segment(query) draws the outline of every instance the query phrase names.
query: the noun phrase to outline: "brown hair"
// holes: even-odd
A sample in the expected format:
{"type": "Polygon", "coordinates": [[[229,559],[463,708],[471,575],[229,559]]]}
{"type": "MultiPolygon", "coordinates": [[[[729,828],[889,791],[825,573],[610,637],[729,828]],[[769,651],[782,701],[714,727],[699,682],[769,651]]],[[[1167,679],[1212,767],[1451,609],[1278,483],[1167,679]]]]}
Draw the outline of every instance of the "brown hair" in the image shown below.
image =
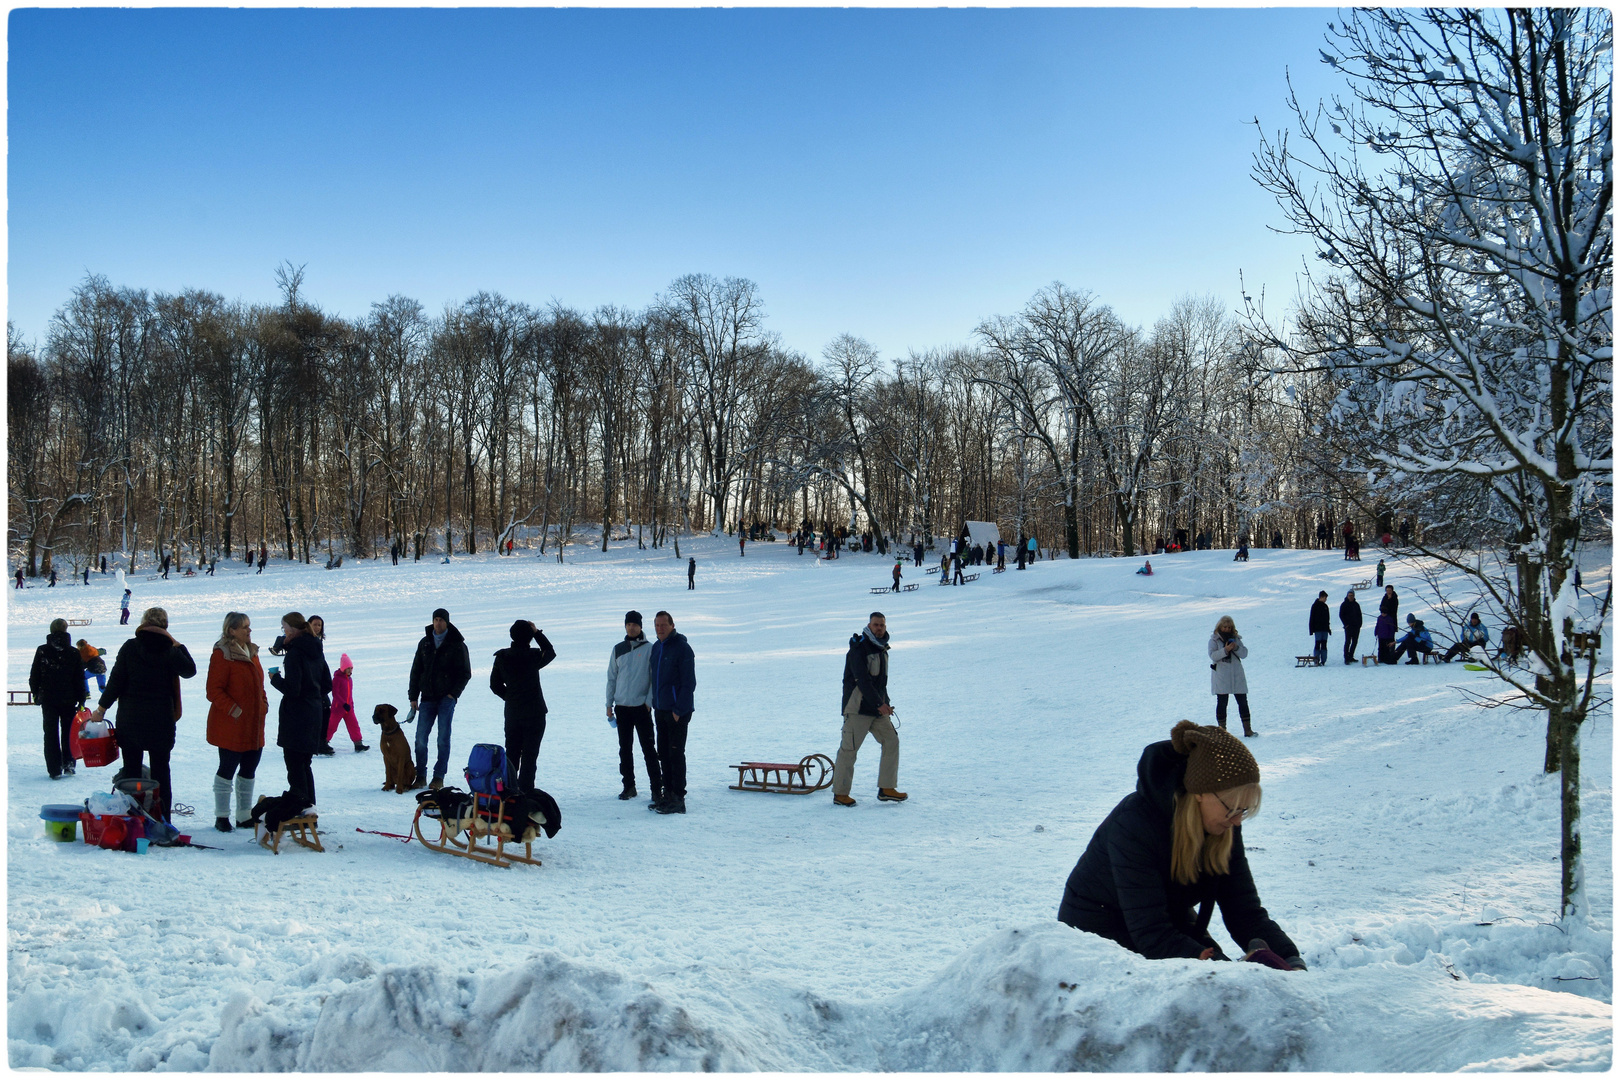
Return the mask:
{"type": "Polygon", "coordinates": [[[168,626],[168,618],[166,610],[161,607],[152,607],[145,610],[142,616],[140,626],[154,626],[166,630],[168,626]]]}
{"type": "Polygon", "coordinates": [[[308,625],[302,614],[296,611],[291,611],[281,617],[281,623],[286,626],[301,632],[307,631],[308,625]]]}
{"type": "Polygon", "coordinates": [[[229,655],[229,646],[232,641],[230,635],[233,630],[240,627],[249,621],[249,616],[241,612],[232,611],[227,613],[223,621],[221,636],[215,646],[229,655]]]}

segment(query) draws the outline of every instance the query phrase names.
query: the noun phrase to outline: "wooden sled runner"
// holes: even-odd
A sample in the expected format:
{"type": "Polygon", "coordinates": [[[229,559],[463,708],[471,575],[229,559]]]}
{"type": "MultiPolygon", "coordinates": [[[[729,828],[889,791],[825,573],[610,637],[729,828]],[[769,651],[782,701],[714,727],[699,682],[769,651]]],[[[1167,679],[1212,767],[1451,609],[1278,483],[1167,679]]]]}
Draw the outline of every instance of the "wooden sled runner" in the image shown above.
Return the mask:
{"type": "Polygon", "coordinates": [[[738,783],[730,786],[731,790],[756,791],[795,794],[807,794],[827,788],[832,784],[833,761],[824,755],[812,753],[797,763],[742,762],[732,767],[738,770],[738,783]]]}
{"type": "Polygon", "coordinates": [[[36,704],[31,690],[9,690],[7,706],[32,706],[36,704]]]}
{"type": "Polygon", "coordinates": [[[418,840],[428,849],[502,867],[510,867],[515,861],[539,867],[543,862],[533,854],[532,840],[515,840],[508,819],[507,799],[473,793],[466,813],[460,818],[447,821],[436,803],[426,800],[420,803],[412,825],[418,840]],[[439,825],[437,840],[431,840],[424,834],[421,822],[425,816],[439,825]],[[515,850],[518,843],[522,843],[522,855],[515,850]]]}
{"type": "Polygon", "coordinates": [[[280,823],[273,833],[267,828],[257,828],[260,845],[271,849],[274,854],[279,854],[279,844],[284,836],[291,838],[297,844],[316,851],[324,852],[317,829],[317,816],[307,814],[290,818],[280,823]]]}

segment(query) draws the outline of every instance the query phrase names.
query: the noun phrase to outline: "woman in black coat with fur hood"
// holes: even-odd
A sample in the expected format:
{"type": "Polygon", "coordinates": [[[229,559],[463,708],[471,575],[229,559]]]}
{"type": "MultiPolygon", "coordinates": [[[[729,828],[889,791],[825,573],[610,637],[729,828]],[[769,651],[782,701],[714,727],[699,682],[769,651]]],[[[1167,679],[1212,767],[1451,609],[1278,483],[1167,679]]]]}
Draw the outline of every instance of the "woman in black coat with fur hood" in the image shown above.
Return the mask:
{"type": "Polygon", "coordinates": [[[153,807],[156,818],[169,823],[172,801],[170,755],[175,744],[177,723],[181,715],[180,680],[194,677],[198,668],[186,647],[169,635],[167,611],[160,607],[147,608],[133,637],[121,646],[93,716],[102,720],[109,705],[119,702],[115,729],[123,760],[122,776],[141,776],[144,755],[150,758],[151,779],[158,785],[153,807]]]}
{"type": "Polygon", "coordinates": [[[279,672],[274,670],[268,681],[283,695],[278,712],[277,745],[282,748],[288,776],[288,789],[306,796],[312,809],[316,798],[311,760],[324,743],[325,704],[331,692],[331,677],[320,638],[308,632],[308,622],[296,611],[283,616],[282,627],[285,652],[279,672]]]}
{"type": "Polygon", "coordinates": [[[1227,959],[1207,929],[1215,905],[1220,907],[1225,926],[1248,958],[1303,971],[1299,950],[1261,906],[1244,852],[1240,823],[1257,812],[1262,797],[1258,764],[1242,742],[1219,727],[1202,727],[1184,719],[1175,726],[1170,740],[1146,746],[1138,765],[1138,786],[1103,821],[1068,879],[1057,918],[1068,925],[1106,937],[1150,959],[1170,958],[1227,959]]]}
{"type": "Polygon", "coordinates": [[[539,671],[556,658],[555,648],[532,621],[518,620],[510,628],[511,647],[495,652],[490,679],[490,690],[505,702],[505,749],[507,761],[507,785],[509,789],[526,792],[534,789],[538,752],[545,732],[547,708],[539,679],[539,671]]]}

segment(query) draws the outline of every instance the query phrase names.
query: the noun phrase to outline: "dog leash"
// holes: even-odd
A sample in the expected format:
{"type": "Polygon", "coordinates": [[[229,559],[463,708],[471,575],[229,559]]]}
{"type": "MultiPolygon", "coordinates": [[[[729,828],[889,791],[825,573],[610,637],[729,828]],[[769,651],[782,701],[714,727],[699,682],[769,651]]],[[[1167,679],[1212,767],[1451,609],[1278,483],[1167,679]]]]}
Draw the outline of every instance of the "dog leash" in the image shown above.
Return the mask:
{"type": "Polygon", "coordinates": [[[408,844],[412,838],[410,835],[395,834],[376,830],[369,830],[356,827],[356,832],[377,835],[400,840],[408,844]]]}

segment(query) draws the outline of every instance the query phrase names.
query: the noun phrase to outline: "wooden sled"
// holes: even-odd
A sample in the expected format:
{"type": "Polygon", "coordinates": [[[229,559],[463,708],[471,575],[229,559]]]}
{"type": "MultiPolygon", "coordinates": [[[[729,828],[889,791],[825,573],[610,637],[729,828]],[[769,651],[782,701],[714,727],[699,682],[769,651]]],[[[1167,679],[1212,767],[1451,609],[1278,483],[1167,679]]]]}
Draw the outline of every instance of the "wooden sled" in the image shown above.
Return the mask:
{"type": "Polygon", "coordinates": [[[31,690],[9,690],[7,706],[32,706],[36,704],[31,690]]]}
{"type": "Polygon", "coordinates": [[[260,845],[271,849],[274,854],[279,854],[279,844],[284,836],[290,837],[297,844],[316,851],[324,852],[317,829],[317,816],[307,814],[290,818],[280,823],[273,833],[267,828],[256,827],[260,845]]]}
{"type": "Polygon", "coordinates": [[[769,792],[791,794],[807,794],[827,788],[832,785],[833,761],[821,753],[805,756],[796,764],[787,763],[745,762],[732,766],[738,770],[738,783],[729,787],[733,790],[769,792]]]}
{"type": "Polygon", "coordinates": [[[437,813],[428,816],[440,826],[438,840],[431,840],[423,833],[421,823],[425,813],[439,808],[430,802],[421,803],[413,820],[413,833],[427,849],[501,867],[509,867],[516,862],[537,866],[543,865],[541,860],[533,855],[532,841],[514,841],[510,827],[505,822],[505,800],[495,796],[473,794],[475,812],[470,818],[449,824],[437,813]],[[516,852],[516,843],[522,843],[523,851],[521,855],[516,852]]]}
{"type": "Polygon", "coordinates": [[[919,587],[919,583],[902,584],[902,591],[905,592],[916,591],[919,587]]]}
{"type": "Polygon", "coordinates": [[[81,619],[70,619],[66,620],[67,626],[88,626],[92,625],[92,619],[87,618],[81,619]]]}
{"type": "Polygon", "coordinates": [[[964,574],[964,583],[970,583],[977,580],[980,576],[980,572],[970,573],[964,574]]]}
{"type": "Polygon", "coordinates": [[[1369,578],[1353,584],[1351,588],[1356,591],[1363,591],[1371,588],[1373,584],[1372,579],[1369,578]]]}
{"type": "Polygon", "coordinates": [[[1303,667],[1321,666],[1314,655],[1302,655],[1296,657],[1296,668],[1303,667]]]}

